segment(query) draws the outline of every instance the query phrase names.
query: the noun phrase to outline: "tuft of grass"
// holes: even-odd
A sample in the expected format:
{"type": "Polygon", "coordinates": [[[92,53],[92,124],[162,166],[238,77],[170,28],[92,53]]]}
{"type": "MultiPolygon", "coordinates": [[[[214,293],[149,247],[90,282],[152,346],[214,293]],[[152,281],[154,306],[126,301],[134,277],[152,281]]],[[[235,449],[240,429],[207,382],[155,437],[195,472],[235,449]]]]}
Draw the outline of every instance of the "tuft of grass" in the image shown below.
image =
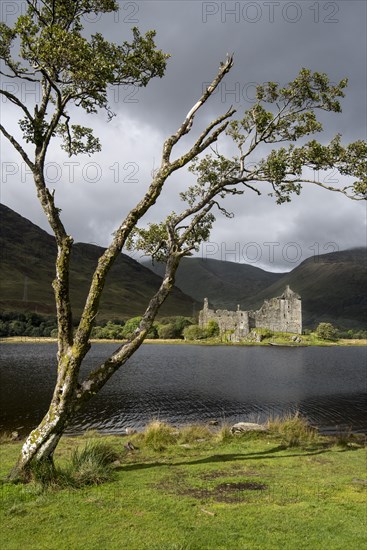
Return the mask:
{"type": "Polygon", "coordinates": [[[41,461],[33,461],[30,466],[29,474],[31,479],[45,489],[51,486],[55,486],[59,484],[58,481],[61,476],[61,472],[55,468],[54,463],[48,460],[43,460],[41,461]]]}
{"type": "Polygon", "coordinates": [[[183,427],[180,431],[179,436],[179,443],[184,444],[194,443],[199,442],[203,440],[207,441],[212,439],[213,434],[209,427],[201,424],[194,424],[183,427]]]}
{"type": "Polygon", "coordinates": [[[335,435],[335,444],[340,447],[345,448],[346,448],[351,445],[353,438],[352,431],[350,427],[348,428],[349,427],[345,428],[339,428],[338,432],[335,435]]]}
{"type": "Polygon", "coordinates": [[[152,449],[155,451],[162,451],[168,446],[176,444],[178,439],[178,435],[177,431],[173,427],[166,423],[158,420],[154,420],[148,424],[143,435],[143,444],[147,447],[152,449]]]}
{"type": "Polygon", "coordinates": [[[0,444],[4,444],[11,443],[13,440],[11,433],[7,432],[1,432],[0,435],[0,444]]]}
{"type": "Polygon", "coordinates": [[[317,442],[319,436],[317,430],[309,425],[308,421],[299,414],[297,411],[294,415],[288,415],[284,417],[276,417],[268,421],[267,427],[270,432],[275,434],[281,436],[283,443],[289,447],[296,447],[313,444],[317,442]]]}
{"type": "Polygon", "coordinates": [[[215,440],[220,443],[226,443],[232,440],[233,440],[233,436],[231,432],[231,428],[230,424],[224,422],[216,434],[215,440]]]}
{"type": "Polygon", "coordinates": [[[81,450],[77,449],[72,452],[71,464],[67,472],[69,478],[72,484],[77,486],[92,485],[98,485],[111,479],[113,470],[111,464],[119,458],[118,454],[112,446],[107,443],[93,442],[88,442],[81,450]]]}
{"type": "Polygon", "coordinates": [[[0,444],[15,443],[21,440],[21,438],[18,432],[16,431],[11,432],[3,431],[5,432],[0,432],[0,444]]]}

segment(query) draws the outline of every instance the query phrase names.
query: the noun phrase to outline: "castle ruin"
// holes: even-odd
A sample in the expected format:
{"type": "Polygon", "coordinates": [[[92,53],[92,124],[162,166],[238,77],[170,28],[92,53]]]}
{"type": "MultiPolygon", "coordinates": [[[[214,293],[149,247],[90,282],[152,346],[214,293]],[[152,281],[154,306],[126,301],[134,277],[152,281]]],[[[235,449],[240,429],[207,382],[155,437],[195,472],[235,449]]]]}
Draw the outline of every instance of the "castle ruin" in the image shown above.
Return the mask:
{"type": "Polygon", "coordinates": [[[199,313],[199,327],[206,328],[210,320],[214,320],[218,323],[220,334],[231,333],[231,339],[237,341],[247,336],[251,330],[257,328],[268,329],[274,332],[285,332],[298,334],[302,334],[302,306],[300,296],[291,290],[288,285],[281,296],[265,300],[260,309],[256,311],[242,311],[237,305],[237,311],[221,310],[214,310],[209,308],[208,299],[204,298],[204,307],[199,313]]]}

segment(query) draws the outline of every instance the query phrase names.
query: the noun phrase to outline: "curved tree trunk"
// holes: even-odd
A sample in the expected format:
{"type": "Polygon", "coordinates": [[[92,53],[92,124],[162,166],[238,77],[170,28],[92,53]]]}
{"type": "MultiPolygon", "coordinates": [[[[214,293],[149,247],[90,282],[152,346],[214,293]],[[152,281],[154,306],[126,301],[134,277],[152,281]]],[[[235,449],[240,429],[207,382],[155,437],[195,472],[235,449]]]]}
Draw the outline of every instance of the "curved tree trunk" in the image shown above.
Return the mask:
{"type": "Polygon", "coordinates": [[[43,419],[37,427],[31,431],[23,445],[21,453],[15,466],[10,474],[11,479],[22,477],[28,478],[30,468],[32,463],[46,461],[53,463],[53,454],[62,435],[74,412],[75,407],[77,383],[78,371],[77,365],[72,357],[67,355],[60,359],[58,369],[58,378],[49,408],[43,419]]]}

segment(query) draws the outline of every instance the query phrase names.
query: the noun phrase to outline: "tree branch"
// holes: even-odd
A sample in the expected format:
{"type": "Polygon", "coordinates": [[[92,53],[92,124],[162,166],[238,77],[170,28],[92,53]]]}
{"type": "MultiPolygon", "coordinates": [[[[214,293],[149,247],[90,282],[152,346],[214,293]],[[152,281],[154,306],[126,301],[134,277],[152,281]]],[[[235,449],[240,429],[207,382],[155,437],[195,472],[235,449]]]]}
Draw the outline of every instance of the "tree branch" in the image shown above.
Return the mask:
{"type": "Polygon", "coordinates": [[[361,200],[366,200],[367,196],[363,197],[359,197],[355,195],[350,194],[348,191],[349,189],[353,189],[353,186],[347,186],[340,188],[329,186],[321,182],[314,180],[299,178],[300,179],[284,180],[284,183],[299,183],[301,184],[306,183],[310,183],[329,191],[340,193],[344,195],[348,198],[354,200],[360,201],[361,200]]]}
{"type": "Polygon", "coordinates": [[[205,103],[215,90],[224,77],[230,70],[233,65],[233,55],[227,57],[226,62],[221,64],[220,69],[217,75],[210,85],[207,88],[198,101],[187,114],[185,120],[175,134],[171,135],[166,141],[163,148],[163,160],[164,164],[168,164],[170,161],[170,156],[173,147],[183,136],[189,132],[192,126],[194,119],[196,113],[205,103]]]}
{"type": "Polygon", "coordinates": [[[34,119],[27,108],[17,97],[10,93],[4,90],[0,90],[0,94],[2,94],[14,104],[21,108],[27,117],[32,123],[34,119]]]}
{"type": "Polygon", "coordinates": [[[105,361],[95,370],[91,372],[87,379],[82,383],[77,392],[77,411],[87,401],[102,388],[109,379],[133,354],[142,344],[152,325],[156,315],[159,309],[168,296],[174,284],[174,278],[180,259],[180,254],[172,253],[167,263],[164,277],[158,290],[150,301],[143,316],[139,326],[131,340],[119,348],[105,361]]]}
{"type": "Polygon", "coordinates": [[[13,146],[19,153],[28,166],[32,171],[33,173],[35,166],[29,158],[25,151],[14,137],[6,131],[6,130],[0,123],[0,130],[3,134],[10,142],[13,146]]]}

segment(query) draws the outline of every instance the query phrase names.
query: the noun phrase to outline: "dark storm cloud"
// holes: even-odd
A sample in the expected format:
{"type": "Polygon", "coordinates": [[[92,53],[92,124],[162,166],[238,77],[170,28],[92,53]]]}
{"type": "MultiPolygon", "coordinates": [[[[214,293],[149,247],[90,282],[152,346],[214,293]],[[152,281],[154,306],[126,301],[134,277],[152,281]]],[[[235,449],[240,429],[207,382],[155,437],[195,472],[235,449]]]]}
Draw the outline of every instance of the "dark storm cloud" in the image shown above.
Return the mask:
{"type": "MultiPolygon", "coordinates": [[[[128,209],[138,200],[148,184],[152,169],[158,165],[163,140],[177,128],[208,82],[216,75],[219,64],[228,53],[234,53],[236,64],[196,121],[193,132],[198,133],[206,123],[228,109],[232,103],[240,114],[252,105],[256,84],[271,80],[285,84],[294,78],[301,67],[328,73],[334,83],[345,77],[350,78],[342,113],[322,116],[326,131],[319,138],[326,142],[338,132],[342,133],[345,141],[366,138],[366,3],[357,1],[280,1],[234,2],[160,1],[122,2],[120,13],[93,21],[91,16],[85,24],[89,32],[97,31],[117,42],[130,39],[130,28],[136,25],[144,32],[150,29],[157,29],[157,45],[171,55],[164,78],[152,81],[146,89],[122,88],[111,93],[112,108],[118,116],[108,125],[104,114],[84,118],[88,126],[94,125],[103,142],[103,152],[91,159],[79,157],[74,182],[70,182],[68,159],[55,147],[50,158],[61,166],[62,176],[55,184],[57,202],[62,208],[67,227],[77,240],[107,245],[112,232],[128,209]],[[90,162],[99,165],[100,179],[94,168],[90,162]]],[[[261,198],[251,194],[228,201],[228,207],[237,215],[232,221],[219,216],[211,237],[211,254],[224,259],[233,259],[226,253],[241,247],[235,261],[257,261],[257,265],[276,270],[288,270],[293,267],[298,247],[286,248],[289,243],[297,243],[301,251],[300,261],[314,252],[309,248],[318,242],[321,254],[327,244],[333,242],[341,249],[365,244],[366,218],[364,205],[319,189],[307,189],[301,197],[296,197],[290,205],[276,206],[265,190],[261,198]],[[248,243],[257,243],[263,253],[256,260],[256,246],[250,247],[248,243]],[[270,255],[272,241],[274,257],[270,255]]],[[[3,143],[2,163],[16,163],[20,170],[12,176],[7,173],[2,185],[2,201],[36,223],[47,227],[37,202],[30,177],[20,177],[21,169],[17,156],[3,143]]],[[[183,187],[186,175],[177,173],[153,211],[144,221],[150,221],[178,206],[176,189],[183,187]]],[[[2,104],[3,120],[11,125],[18,119],[8,105],[2,104]]],[[[335,178],[334,173],[322,174],[322,178],[335,178]]]]}

